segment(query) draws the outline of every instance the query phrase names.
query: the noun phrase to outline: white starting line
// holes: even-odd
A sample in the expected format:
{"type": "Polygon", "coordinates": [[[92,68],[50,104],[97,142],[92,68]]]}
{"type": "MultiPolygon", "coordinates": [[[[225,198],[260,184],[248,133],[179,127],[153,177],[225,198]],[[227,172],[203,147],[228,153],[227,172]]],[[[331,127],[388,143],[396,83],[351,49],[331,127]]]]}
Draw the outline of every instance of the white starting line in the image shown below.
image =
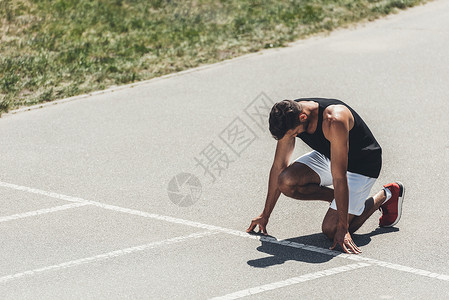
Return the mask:
{"type": "Polygon", "coordinates": [[[219,232],[205,231],[206,232],[194,233],[189,235],[177,237],[155,242],[150,243],[138,246],[117,250],[102,254],[85,258],[78,259],[65,262],[58,264],[17,273],[0,277],[0,283],[9,281],[27,276],[32,276],[43,272],[69,268],[83,264],[102,261],[110,259],[116,257],[122,256],[154,248],[161,246],[182,242],[187,240],[192,239],[198,238],[218,233],[219,232]]]}
{"type": "Polygon", "coordinates": [[[69,204],[48,208],[31,211],[23,213],[0,217],[0,223],[3,222],[29,217],[45,214],[59,211],[66,210],[77,207],[82,207],[90,204],[86,203],[72,203],[70,204],[69,204]]]}
{"type": "Polygon", "coordinates": [[[299,243],[283,240],[278,241],[274,238],[249,234],[245,232],[197,222],[166,216],[146,212],[103,203],[69,196],[13,184],[7,183],[0,181],[0,186],[22,191],[43,195],[54,198],[79,203],[88,204],[110,210],[168,222],[204,229],[211,231],[215,231],[237,236],[268,242],[275,244],[291,247],[314,252],[341,258],[368,263],[379,266],[426,277],[433,278],[445,281],[449,281],[449,275],[432,272],[401,265],[364,257],[360,255],[348,254],[343,253],[327,249],[299,243]]]}
{"type": "Polygon", "coordinates": [[[358,263],[356,264],[351,264],[316,272],[303,275],[272,283],[267,284],[231,293],[223,296],[211,298],[211,300],[228,300],[237,299],[280,288],[316,279],[337,274],[360,268],[366,267],[372,265],[365,263],[358,263]]]}

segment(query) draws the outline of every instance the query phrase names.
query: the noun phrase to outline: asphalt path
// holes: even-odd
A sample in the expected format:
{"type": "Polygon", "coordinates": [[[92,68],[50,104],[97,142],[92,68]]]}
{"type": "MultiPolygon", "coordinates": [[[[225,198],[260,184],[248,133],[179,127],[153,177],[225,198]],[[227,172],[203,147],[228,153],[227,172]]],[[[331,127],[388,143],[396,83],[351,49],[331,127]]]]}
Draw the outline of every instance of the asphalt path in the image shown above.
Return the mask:
{"type": "MultiPolygon", "coordinates": [[[[8,114],[0,119],[0,190],[1,200],[0,233],[2,237],[0,263],[0,293],[3,299],[84,298],[206,299],[214,297],[264,299],[280,298],[411,299],[447,299],[449,295],[449,214],[447,180],[449,176],[449,66],[449,1],[433,1],[374,22],[297,42],[285,48],[267,50],[228,61],[141,83],[89,95],[28,111],[8,114]],[[352,238],[363,251],[361,255],[343,255],[327,249],[332,245],[319,231],[328,204],[314,201],[304,202],[281,196],[268,224],[269,238],[244,233],[250,221],[262,211],[276,142],[268,132],[267,113],[273,102],[301,97],[330,97],[345,100],[364,118],[383,148],[383,169],[372,193],[388,182],[399,180],[405,184],[406,192],[402,219],[393,229],[377,228],[380,213],[374,214],[352,238]]],[[[309,150],[298,138],[292,160],[309,150]]]]}

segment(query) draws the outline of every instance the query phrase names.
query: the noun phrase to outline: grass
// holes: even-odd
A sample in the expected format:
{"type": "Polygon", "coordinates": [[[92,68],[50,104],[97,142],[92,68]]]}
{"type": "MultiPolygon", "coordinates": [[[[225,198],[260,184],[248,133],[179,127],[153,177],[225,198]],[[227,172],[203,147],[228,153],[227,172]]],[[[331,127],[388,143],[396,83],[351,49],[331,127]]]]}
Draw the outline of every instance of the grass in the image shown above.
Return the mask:
{"type": "Polygon", "coordinates": [[[0,0],[0,114],[14,108],[45,102],[151,78],[214,62],[271,47],[280,47],[289,42],[320,32],[327,31],[363,20],[371,20],[427,1],[420,0],[195,0],[0,0]]]}

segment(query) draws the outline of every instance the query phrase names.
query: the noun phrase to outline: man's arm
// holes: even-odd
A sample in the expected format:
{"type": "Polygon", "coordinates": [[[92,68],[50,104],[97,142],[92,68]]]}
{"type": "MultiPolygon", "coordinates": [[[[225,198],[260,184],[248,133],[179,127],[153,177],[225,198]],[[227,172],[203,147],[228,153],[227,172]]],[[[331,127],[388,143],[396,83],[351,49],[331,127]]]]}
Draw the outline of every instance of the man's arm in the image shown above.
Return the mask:
{"type": "Polygon", "coordinates": [[[349,131],[344,121],[338,120],[331,120],[329,126],[329,139],[331,143],[331,170],[333,181],[334,191],[334,195],[337,207],[338,217],[338,225],[347,228],[348,226],[348,213],[349,195],[347,179],[347,170],[349,146],[349,131]]]}
{"type": "Polygon", "coordinates": [[[278,140],[276,148],[274,160],[270,172],[269,176],[268,189],[265,205],[263,212],[257,217],[253,219],[249,227],[246,231],[249,232],[253,230],[259,224],[259,230],[266,234],[267,234],[266,227],[269,218],[272,212],[281,193],[278,187],[278,179],[280,174],[284,169],[288,167],[289,162],[294,149],[296,136],[294,135],[286,134],[282,139],[278,140]]]}
{"type": "Polygon", "coordinates": [[[333,246],[331,248],[333,249],[338,243],[345,252],[350,253],[348,249],[354,253],[361,253],[360,249],[355,245],[348,231],[349,226],[348,221],[349,191],[347,177],[347,172],[349,145],[349,132],[353,122],[352,116],[347,108],[336,108],[330,112],[323,124],[323,132],[326,138],[330,141],[331,147],[331,171],[333,179],[334,193],[337,208],[338,220],[333,246]]]}

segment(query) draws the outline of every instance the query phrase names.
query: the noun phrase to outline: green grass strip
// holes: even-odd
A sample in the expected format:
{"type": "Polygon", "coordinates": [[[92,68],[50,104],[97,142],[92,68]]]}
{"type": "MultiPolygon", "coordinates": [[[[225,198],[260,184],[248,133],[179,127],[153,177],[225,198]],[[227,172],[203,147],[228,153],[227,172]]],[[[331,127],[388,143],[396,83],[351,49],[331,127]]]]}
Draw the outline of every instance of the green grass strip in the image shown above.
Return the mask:
{"type": "Polygon", "coordinates": [[[281,47],[292,41],[320,32],[327,31],[363,20],[371,20],[426,1],[422,0],[223,0],[96,0],[0,0],[0,114],[14,108],[45,102],[103,89],[115,85],[120,85],[148,79],[202,65],[212,63],[270,47],[281,47]]]}

